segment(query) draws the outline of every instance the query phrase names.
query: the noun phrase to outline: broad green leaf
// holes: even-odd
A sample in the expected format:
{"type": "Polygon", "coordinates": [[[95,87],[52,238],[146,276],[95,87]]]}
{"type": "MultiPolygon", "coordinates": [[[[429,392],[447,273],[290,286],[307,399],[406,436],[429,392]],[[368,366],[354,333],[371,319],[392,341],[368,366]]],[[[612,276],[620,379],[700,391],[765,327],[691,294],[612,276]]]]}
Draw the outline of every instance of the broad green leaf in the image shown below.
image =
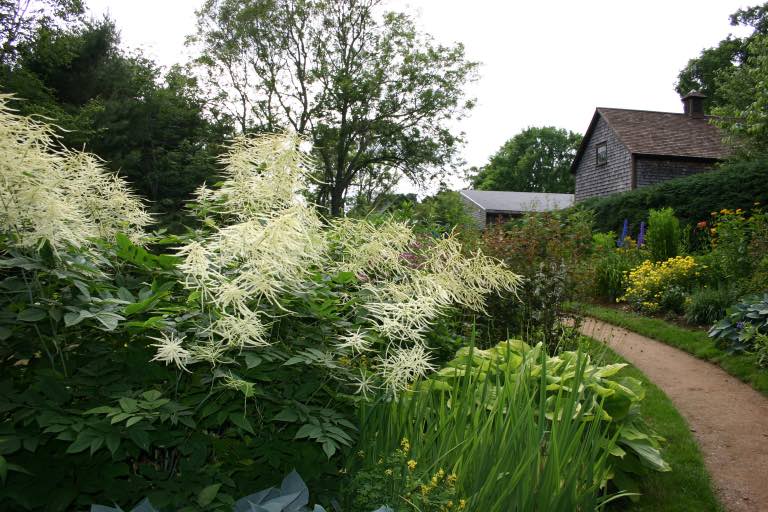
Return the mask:
{"type": "Polygon", "coordinates": [[[327,440],[322,443],[322,448],[324,452],[327,456],[330,459],[336,451],[337,449],[337,444],[330,440],[327,440]]]}
{"type": "Polygon", "coordinates": [[[44,319],[47,316],[46,311],[38,308],[29,308],[20,312],[17,317],[17,320],[21,321],[30,322],[36,322],[44,319]]]}
{"type": "Polygon", "coordinates": [[[216,497],[221,486],[221,484],[217,483],[208,486],[201,490],[198,496],[197,502],[200,507],[206,507],[211,504],[216,497]]]}
{"type": "Polygon", "coordinates": [[[94,437],[93,433],[89,430],[82,430],[77,436],[72,444],[67,448],[66,453],[73,454],[81,452],[89,448],[94,437]]]}
{"type": "Polygon", "coordinates": [[[123,397],[117,400],[124,412],[133,413],[138,411],[138,402],[134,399],[126,397],[123,397]]]}
{"type": "Polygon", "coordinates": [[[126,428],[128,428],[134,425],[139,422],[144,418],[140,416],[131,416],[126,422],[126,428]]]}
{"type": "Polygon", "coordinates": [[[230,421],[240,428],[252,434],[255,433],[248,419],[241,413],[233,413],[229,415],[230,421]]]}

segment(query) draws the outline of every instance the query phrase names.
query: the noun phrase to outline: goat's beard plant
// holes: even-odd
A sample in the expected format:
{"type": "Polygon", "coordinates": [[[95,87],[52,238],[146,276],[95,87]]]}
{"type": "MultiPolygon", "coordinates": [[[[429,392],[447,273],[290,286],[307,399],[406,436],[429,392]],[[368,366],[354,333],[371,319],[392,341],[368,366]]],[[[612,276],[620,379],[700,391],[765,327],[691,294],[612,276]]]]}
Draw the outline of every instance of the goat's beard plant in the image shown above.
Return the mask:
{"type": "Polygon", "coordinates": [[[390,220],[379,224],[346,218],[324,222],[313,207],[303,199],[314,165],[308,154],[300,149],[305,143],[294,134],[260,136],[237,139],[223,160],[225,180],[215,189],[200,188],[193,208],[202,218],[205,232],[179,250],[186,285],[203,310],[202,320],[185,333],[168,333],[158,339],[157,359],[178,365],[183,371],[198,363],[219,367],[227,385],[249,390],[251,384],[235,375],[237,358],[245,352],[260,354],[282,353],[291,340],[280,340],[286,323],[299,316],[290,306],[311,295],[320,282],[342,283],[337,311],[327,318],[334,321],[331,337],[321,346],[309,347],[286,362],[326,366],[332,378],[350,386],[349,390],[366,395],[378,389],[395,394],[433,369],[425,339],[431,325],[456,304],[482,313],[486,294],[494,292],[515,293],[521,279],[498,261],[480,253],[464,256],[460,243],[452,236],[439,239],[419,239],[407,223],[390,220]]]}
{"type": "Polygon", "coordinates": [[[144,239],[144,229],[151,220],[142,203],[129,189],[128,184],[114,174],[106,171],[97,157],[87,153],[67,150],[58,143],[54,127],[28,117],[19,116],[8,107],[9,95],[0,95],[0,228],[9,238],[11,245],[20,250],[36,250],[47,244],[55,251],[73,247],[77,249],[89,246],[97,239],[111,241],[118,232],[124,233],[136,244],[144,239]]]}

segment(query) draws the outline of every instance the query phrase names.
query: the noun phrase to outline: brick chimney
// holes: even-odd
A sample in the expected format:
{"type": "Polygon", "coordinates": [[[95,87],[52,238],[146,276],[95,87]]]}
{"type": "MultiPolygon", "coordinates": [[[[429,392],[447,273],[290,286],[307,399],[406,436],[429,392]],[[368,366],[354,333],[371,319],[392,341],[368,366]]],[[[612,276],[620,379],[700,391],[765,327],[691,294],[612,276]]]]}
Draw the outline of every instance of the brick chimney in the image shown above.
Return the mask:
{"type": "Polygon", "coordinates": [[[706,96],[700,92],[692,90],[681,99],[684,105],[684,113],[689,116],[695,118],[700,118],[704,117],[704,107],[703,103],[706,96]]]}

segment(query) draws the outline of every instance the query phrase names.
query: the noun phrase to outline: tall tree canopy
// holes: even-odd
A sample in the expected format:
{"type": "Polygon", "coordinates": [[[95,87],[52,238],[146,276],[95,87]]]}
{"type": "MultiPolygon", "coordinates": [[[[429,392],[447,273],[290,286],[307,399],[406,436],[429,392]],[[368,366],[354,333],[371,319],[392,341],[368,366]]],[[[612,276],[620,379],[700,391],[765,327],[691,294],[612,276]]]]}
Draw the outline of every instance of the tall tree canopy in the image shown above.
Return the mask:
{"type": "Polygon", "coordinates": [[[242,131],[292,129],[310,138],[323,171],[317,180],[315,202],[326,206],[333,215],[343,214],[347,192],[357,182],[377,183],[376,179],[363,179],[364,174],[401,173],[417,183],[457,166],[457,148],[463,139],[451,127],[472,105],[463,92],[464,85],[475,76],[476,64],[465,59],[463,46],[437,44],[431,37],[418,31],[412,19],[403,14],[383,13],[378,0],[207,0],[198,13],[198,31],[191,41],[201,46],[202,54],[198,62],[203,66],[223,108],[227,109],[242,131]]]}
{"type": "Polygon", "coordinates": [[[732,26],[745,26],[754,28],[753,33],[748,36],[741,38],[730,35],[714,47],[703,49],[699,56],[690,60],[680,72],[675,87],[676,91],[682,96],[693,90],[704,93],[707,97],[705,101],[705,112],[710,113],[713,108],[727,104],[730,100],[725,91],[721,90],[721,83],[747,61],[753,51],[750,47],[753,40],[768,33],[768,4],[738,10],[730,16],[730,22],[732,26]]]}
{"type": "Polygon", "coordinates": [[[491,158],[488,164],[479,169],[475,175],[470,178],[473,188],[483,190],[561,193],[574,193],[574,179],[570,171],[570,166],[582,138],[579,134],[553,127],[530,127],[508,140],[491,158]]]}
{"type": "Polygon", "coordinates": [[[726,133],[739,151],[740,156],[750,158],[768,158],[768,77],[768,3],[740,10],[731,15],[731,24],[752,27],[752,33],[742,38],[728,37],[716,47],[704,49],[699,57],[690,61],[680,74],[677,89],[681,94],[697,88],[709,96],[706,111],[717,116],[714,120],[726,133]]]}
{"type": "Polygon", "coordinates": [[[3,66],[1,87],[4,92],[13,92],[18,99],[13,106],[23,113],[42,115],[55,120],[64,130],[60,141],[68,147],[91,151],[103,158],[107,166],[123,175],[144,196],[152,201],[153,209],[160,213],[175,213],[196,187],[216,173],[215,157],[227,129],[221,124],[210,120],[206,115],[206,104],[194,78],[178,66],[163,75],[155,64],[141,55],[128,53],[119,47],[119,37],[113,22],[106,20],[74,23],[64,28],[40,22],[34,35],[18,46],[13,62],[3,66]]]}
{"type": "Polygon", "coordinates": [[[34,38],[41,27],[53,27],[60,23],[65,23],[80,19],[84,12],[84,5],[82,0],[0,0],[0,65],[8,65],[14,62],[18,55],[19,48],[34,38]]]}

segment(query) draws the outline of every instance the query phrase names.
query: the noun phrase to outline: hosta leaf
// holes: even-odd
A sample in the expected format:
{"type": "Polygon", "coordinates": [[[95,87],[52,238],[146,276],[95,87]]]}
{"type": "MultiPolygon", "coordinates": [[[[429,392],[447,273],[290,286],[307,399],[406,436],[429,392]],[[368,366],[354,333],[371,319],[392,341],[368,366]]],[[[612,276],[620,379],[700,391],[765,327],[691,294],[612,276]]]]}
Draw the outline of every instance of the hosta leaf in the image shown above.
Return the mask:
{"type": "Polygon", "coordinates": [[[637,454],[641,461],[657,471],[664,472],[671,471],[671,468],[661,455],[660,450],[652,446],[650,443],[642,441],[632,441],[622,440],[622,444],[629,447],[637,454]]]}

